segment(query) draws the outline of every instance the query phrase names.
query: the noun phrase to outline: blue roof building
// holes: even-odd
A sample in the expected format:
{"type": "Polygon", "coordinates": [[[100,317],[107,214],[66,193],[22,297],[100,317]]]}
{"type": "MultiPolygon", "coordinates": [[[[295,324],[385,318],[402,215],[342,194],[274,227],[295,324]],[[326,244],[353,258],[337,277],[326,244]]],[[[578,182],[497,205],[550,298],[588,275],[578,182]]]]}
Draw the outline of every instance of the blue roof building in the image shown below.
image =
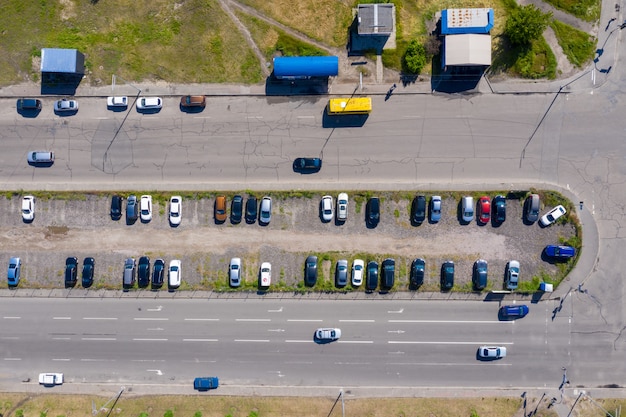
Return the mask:
{"type": "Polygon", "coordinates": [[[462,34],[488,34],[493,27],[494,23],[494,11],[490,8],[467,8],[463,9],[448,9],[442,10],[441,21],[441,35],[462,34]]]}
{"type": "Polygon", "coordinates": [[[84,74],[85,71],[84,66],[84,55],[75,49],[41,48],[41,72],[44,73],[69,74],[84,74]]]}
{"type": "Polygon", "coordinates": [[[329,77],[338,75],[338,56],[304,56],[302,57],[278,57],[274,58],[274,73],[275,77],[281,79],[304,79],[314,77],[329,77]]]}

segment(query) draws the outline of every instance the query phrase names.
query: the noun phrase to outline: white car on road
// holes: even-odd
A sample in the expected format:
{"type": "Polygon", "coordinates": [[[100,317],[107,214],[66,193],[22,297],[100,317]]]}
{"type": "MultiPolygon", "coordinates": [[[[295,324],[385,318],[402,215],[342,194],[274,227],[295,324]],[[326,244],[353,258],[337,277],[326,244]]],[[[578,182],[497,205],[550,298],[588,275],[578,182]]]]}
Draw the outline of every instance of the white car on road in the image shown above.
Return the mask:
{"type": "Polygon", "coordinates": [[[484,359],[498,359],[506,357],[506,347],[496,346],[481,346],[478,351],[479,358],[484,359]]]}
{"type": "Polygon", "coordinates": [[[267,262],[263,262],[260,269],[260,286],[266,288],[270,286],[271,284],[271,263],[267,262]]]}
{"type": "Polygon", "coordinates": [[[173,196],[170,198],[169,221],[171,225],[178,225],[181,223],[182,215],[182,196],[173,196]]]}
{"type": "Polygon", "coordinates": [[[63,384],[63,373],[40,373],[39,376],[39,384],[46,386],[50,386],[61,385],[63,384]]]}
{"type": "Polygon", "coordinates": [[[562,205],[558,205],[551,210],[543,216],[541,217],[540,222],[542,226],[548,226],[552,224],[558,220],[562,216],[566,213],[566,209],[562,205]]]}
{"type": "Polygon", "coordinates": [[[142,222],[147,222],[151,221],[152,217],[152,199],[151,195],[142,195],[140,201],[140,216],[142,222]]]}
{"type": "Polygon", "coordinates": [[[325,343],[334,341],[338,340],[341,336],[341,329],[337,328],[320,328],[316,330],[314,336],[314,340],[319,343],[325,343]]]}
{"type": "Polygon", "coordinates": [[[30,222],[34,220],[35,214],[35,197],[30,195],[23,196],[21,209],[22,217],[25,222],[30,222]]]}

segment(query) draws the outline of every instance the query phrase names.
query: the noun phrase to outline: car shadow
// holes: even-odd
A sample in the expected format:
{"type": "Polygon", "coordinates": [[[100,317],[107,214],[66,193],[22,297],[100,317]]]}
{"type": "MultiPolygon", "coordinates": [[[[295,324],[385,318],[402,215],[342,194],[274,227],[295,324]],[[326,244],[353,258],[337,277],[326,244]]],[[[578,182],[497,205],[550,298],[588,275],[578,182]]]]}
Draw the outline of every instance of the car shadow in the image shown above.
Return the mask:
{"type": "Polygon", "coordinates": [[[134,225],[137,221],[137,219],[134,219],[126,218],[126,225],[131,226],[129,225],[134,225]]]}
{"type": "Polygon", "coordinates": [[[78,110],[73,110],[71,111],[64,111],[60,112],[58,111],[54,111],[54,114],[59,117],[68,117],[76,115],[78,112],[78,110]]]}
{"type": "Polygon", "coordinates": [[[160,112],[162,110],[159,108],[157,109],[136,109],[138,114],[156,114],[160,112]]]}
{"type": "Polygon", "coordinates": [[[118,113],[125,112],[128,110],[128,106],[107,106],[107,110],[118,113]]]}
{"type": "Polygon", "coordinates": [[[179,108],[181,112],[191,114],[196,114],[201,113],[204,111],[205,107],[199,106],[193,106],[189,107],[187,106],[183,106],[179,104],[179,108]]]}
{"type": "Polygon", "coordinates": [[[27,118],[34,118],[38,117],[41,112],[41,109],[35,109],[31,110],[19,110],[16,112],[22,116],[22,117],[27,118]]]}
{"type": "Polygon", "coordinates": [[[53,162],[28,162],[29,165],[33,167],[42,168],[46,168],[50,167],[55,163],[53,162]]]}

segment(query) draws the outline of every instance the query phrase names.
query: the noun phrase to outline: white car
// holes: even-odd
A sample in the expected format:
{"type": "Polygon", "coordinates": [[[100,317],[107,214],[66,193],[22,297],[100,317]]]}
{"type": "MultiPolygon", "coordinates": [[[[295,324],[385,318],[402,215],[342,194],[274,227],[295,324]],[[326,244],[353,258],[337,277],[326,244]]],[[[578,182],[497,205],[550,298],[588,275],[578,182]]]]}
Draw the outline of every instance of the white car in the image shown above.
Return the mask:
{"type": "Polygon", "coordinates": [[[29,222],[33,221],[35,216],[35,197],[28,195],[23,197],[21,209],[22,217],[24,221],[29,222]]]}
{"type": "Polygon", "coordinates": [[[169,217],[169,221],[171,225],[179,225],[181,221],[182,217],[182,196],[172,196],[170,199],[169,217]]]}
{"type": "Polygon", "coordinates": [[[168,275],[168,287],[171,289],[176,289],[180,286],[181,282],[181,260],[171,260],[169,264],[168,275]]]}
{"type": "Polygon", "coordinates": [[[64,377],[63,378],[63,373],[40,373],[39,376],[39,384],[46,386],[49,386],[62,385],[64,377]]]}
{"type": "Polygon", "coordinates": [[[140,217],[142,222],[147,222],[151,221],[152,217],[152,199],[151,195],[142,195],[140,201],[140,217]]]}
{"type": "Polygon", "coordinates": [[[353,261],[352,268],[352,286],[356,287],[362,285],[363,280],[364,262],[364,261],[360,259],[356,259],[353,261]]]}
{"type": "Polygon", "coordinates": [[[347,220],[348,210],[348,195],[345,193],[341,193],[338,195],[337,202],[337,220],[340,221],[345,221],[347,220]]]}
{"type": "Polygon", "coordinates": [[[478,351],[479,358],[486,359],[498,359],[506,357],[506,347],[494,346],[481,346],[478,351]]]}
{"type": "Polygon", "coordinates": [[[263,262],[260,269],[260,286],[268,288],[271,284],[271,263],[267,262],[263,262]]]}
{"type": "Polygon", "coordinates": [[[520,263],[516,260],[510,260],[507,265],[506,284],[507,289],[512,290],[517,289],[519,281],[520,263]]]}
{"type": "Polygon", "coordinates": [[[126,96],[112,96],[107,98],[107,106],[110,107],[127,107],[128,105],[128,100],[126,96]]]}
{"type": "Polygon", "coordinates": [[[271,216],[272,202],[271,197],[265,196],[262,200],[260,206],[259,222],[262,224],[267,225],[271,222],[271,216]]]}
{"type": "Polygon", "coordinates": [[[338,340],[341,336],[341,329],[337,328],[320,328],[316,330],[314,337],[314,341],[323,343],[326,342],[330,342],[338,340]]]}
{"type": "Polygon", "coordinates": [[[235,287],[239,287],[241,283],[241,258],[231,258],[229,266],[229,285],[234,288],[235,287]]]}
{"type": "Polygon", "coordinates": [[[329,222],[333,219],[334,215],[333,200],[332,196],[328,195],[326,195],[322,197],[321,206],[322,217],[323,221],[328,222],[329,222]]]}
{"type": "Polygon", "coordinates": [[[560,217],[566,214],[566,209],[562,205],[558,205],[551,210],[543,216],[541,217],[540,222],[542,226],[548,226],[552,224],[557,221],[560,217]]]}
{"type": "Polygon", "coordinates": [[[55,102],[54,109],[55,112],[74,112],[78,110],[78,102],[74,100],[70,100],[65,98],[55,102]]]}
{"type": "Polygon", "coordinates": [[[157,110],[162,108],[162,99],[159,97],[141,97],[136,101],[136,106],[137,110],[157,110]]]}

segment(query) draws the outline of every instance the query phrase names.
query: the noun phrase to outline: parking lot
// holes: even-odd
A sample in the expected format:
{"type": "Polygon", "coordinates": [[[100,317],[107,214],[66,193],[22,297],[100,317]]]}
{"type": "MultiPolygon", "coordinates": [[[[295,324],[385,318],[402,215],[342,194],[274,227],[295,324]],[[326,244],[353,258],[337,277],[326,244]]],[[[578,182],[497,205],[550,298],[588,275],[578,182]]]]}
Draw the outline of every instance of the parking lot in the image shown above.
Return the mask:
{"type": "MultiPolygon", "coordinates": [[[[182,289],[227,289],[227,270],[230,257],[241,257],[243,262],[244,289],[256,289],[258,269],[262,262],[272,262],[272,289],[291,290],[302,285],[304,260],[310,253],[320,256],[318,290],[332,289],[335,260],[347,259],[350,265],[354,258],[381,262],[389,256],[396,259],[396,281],[393,291],[407,291],[409,266],[417,256],[426,260],[426,278],[421,291],[439,291],[440,266],[444,260],[454,260],[456,267],[454,290],[471,290],[472,263],[481,257],[489,263],[488,290],[502,290],[506,263],[513,258],[521,262],[520,282],[528,281],[535,275],[557,273],[557,265],[542,261],[541,252],[545,246],[573,236],[576,229],[570,224],[558,224],[542,229],[537,224],[525,225],[522,221],[522,199],[507,199],[507,220],[497,228],[490,224],[479,226],[475,221],[462,226],[458,219],[458,201],[456,196],[443,194],[442,219],[436,224],[424,223],[418,227],[410,226],[409,215],[412,194],[381,193],[381,220],[376,228],[368,229],[365,223],[365,193],[350,193],[348,219],[344,224],[322,223],[319,210],[322,193],[311,196],[283,198],[274,195],[271,224],[264,226],[256,224],[216,224],[213,218],[213,198],[183,198],[182,223],[177,227],[169,226],[167,197],[153,196],[153,217],[152,222],[127,225],[124,219],[115,222],[109,217],[110,196],[77,194],[70,198],[56,199],[37,198],[35,221],[25,224],[20,215],[21,196],[1,197],[0,225],[3,259],[19,255],[23,262],[21,287],[63,288],[64,261],[67,256],[76,256],[82,265],[82,258],[93,256],[96,262],[94,288],[121,288],[124,258],[148,255],[153,262],[157,258],[182,260],[182,289]]],[[[336,198],[339,191],[331,193],[336,198]]]]}

